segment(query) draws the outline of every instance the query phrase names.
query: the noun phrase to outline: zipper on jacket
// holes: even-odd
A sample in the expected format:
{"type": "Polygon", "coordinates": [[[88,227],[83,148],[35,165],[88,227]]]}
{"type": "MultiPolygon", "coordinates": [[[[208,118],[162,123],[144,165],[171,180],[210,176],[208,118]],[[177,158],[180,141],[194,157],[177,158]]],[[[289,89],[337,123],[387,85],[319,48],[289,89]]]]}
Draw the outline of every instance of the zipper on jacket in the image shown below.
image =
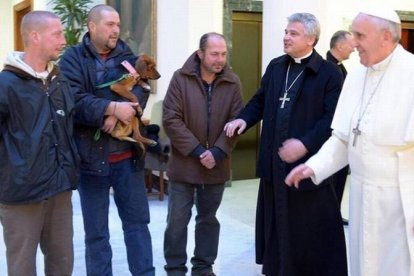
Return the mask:
{"type": "Polygon", "coordinates": [[[50,95],[51,78],[48,78],[46,82],[44,82],[44,86],[46,95],[48,99],[50,117],[51,119],[52,128],[54,133],[54,139],[53,144],[54,142],[54,148],[56,156],[56,160],[59,166],[61,165],[61,161],[59,157],[58,147],[59,145],[59,132],[57,129],[57,122],[55,119],[56,114],[54,112],[54,105],[50,95]]]}
{"type": "Polygon", "coordinates": [[[206,145],[205,145],[207,150],[208,149],[210,148],[209,143],[209,138],[210,126],[211,108],[212,84],[208,84],[207,93],[207,130],[206,145]]]}

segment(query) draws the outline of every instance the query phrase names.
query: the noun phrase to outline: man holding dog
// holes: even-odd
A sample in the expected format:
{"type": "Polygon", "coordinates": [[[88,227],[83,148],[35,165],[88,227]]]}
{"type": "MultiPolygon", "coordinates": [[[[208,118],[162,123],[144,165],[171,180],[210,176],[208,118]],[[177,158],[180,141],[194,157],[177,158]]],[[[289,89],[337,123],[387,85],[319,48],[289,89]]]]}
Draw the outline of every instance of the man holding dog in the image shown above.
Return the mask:
{"type": "Polygon", "coordinates": [[[166,261],[165,269],[169,276],[184,276],[188,270],[186,266],[187,258],[186,250],[187,246],[187,226],[191,218],[191,210],[194,204],[197,209],[195,232],[195,244],[194,255],[191,259],[193,276],[213,276],[213,265],[217,255],[219,240],[220,225],[216,217],[216,213],[220,205],[224,190],[224,183],[230,179],[230,154],[236,142],[235,138],[228,138],[223,131],[225,123],[234,118],[242,108],[241,84],[239,79],[226,64],[227,52],[226,42],[222,35],[217,33],[207,33],[201,37],[198,50],[189,57],[182,67],[175,72],[171,80],[163,105],[163,124],[166,132],[171,141],[172,149],[167,171],[170,182],[168,186],[169,200],[167,222],[164,239],[164,254],[166,261]]]}
{"type": "Polygon", "coordinates": [[[77,187],[79,175],[78,170],[79,159],[73,135],[74,98],[69,82],[63,76],[54,62],[58,58],[66,43],[62,24],[58,16],[48,11],[31,11],[24,16],[21,23],[21,32],[24,45],[24,52],[13,52],[7,56],[4,69],[0,74],[0,215],[6,249],[8,275],[36,275],[36,255],[39,245],[44,255],[44,275],[72,275],[74,261],[71,192],[77,187]]]}
{"type": "MultiPolygon", "coordinates": [[[[120,27],[119,13],[109,5],[99,5],[92,8],[89,13],[87,23],[88,31],[79,45],[67,49],[60,62],[63,73],[69,78],[76,98],[75,114],[75,138],[81,157],[81,177],[79,188],[84,225],[86,250],[85,254],[87,275],[113,275],[111,266],[112,252],[109,240],[108,217],[109,203],[109,191],[112,186],[114,193],[114,198],[122,224],[129,268],[132,275],[155,275],[155,270],[153,266],[151,238],[148,226],[150,220],[149,215],[149,208],[145,189],[143,161],[131,142],[120,141],[111,137],[110,133],[118,121],[127,123],[131,121],[136,112],[135,104],[124,101],[107,87],[97,89],[98,85],[115,80],[127,72],[121,64],[125,59],[135,63],[136,57],[125,43],[119,39],[120,27]]],[[[141,107],[145,107],[149,93],[136,85],[132,92],[137,96],[141,107]]]]}

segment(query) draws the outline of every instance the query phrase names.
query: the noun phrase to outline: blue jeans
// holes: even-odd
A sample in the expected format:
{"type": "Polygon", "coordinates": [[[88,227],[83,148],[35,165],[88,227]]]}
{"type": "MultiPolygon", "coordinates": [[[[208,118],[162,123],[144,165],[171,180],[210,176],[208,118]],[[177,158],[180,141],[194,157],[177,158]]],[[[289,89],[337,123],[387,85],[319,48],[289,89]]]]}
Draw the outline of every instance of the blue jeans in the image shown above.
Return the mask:
{"type": "Polygon", "coordinates": [[[144,173],[142,170],[138,171],[132,159],[127,159],[111,165],[111,171],[109,176],[104,177],[81,174],[81,181],[79,187],[85,234],[85,241],[86,249],[85,254],[87,275],[92,276],[108,276],[112,275],[112,268],[111,264],[112,252],[109,240],[110,236],[108,226],[109,198],[109,190],[112,185],[114,192],[114,198],[122,224],[129,268],[132,275],[155,275],[155,269],[153,265],[151,238],[148,227],[149,221],[149,208],[144,183],[144,173]]]}
{"type": "Polygon", "coordinates": [[[168,186],[169,198],[167,222],[164,239],[164,253],[166,261],[165,269],[169,275],[184,275],[187,270],[186,264],[187,258],[186,250],[187,244],[187,227],[192,215],[191,210],[195,203],[197,211],[195,229],[195,244],[194,255],[191,259],[192,266],[192,275],[200,275],[206,272],[212,271],[212,266],[217,256],[219,239],[220,224],[216,217],[216,213],[221,203],[224,190],[224,184],[206,185],[201,185],[172,182],[168,186]]]}

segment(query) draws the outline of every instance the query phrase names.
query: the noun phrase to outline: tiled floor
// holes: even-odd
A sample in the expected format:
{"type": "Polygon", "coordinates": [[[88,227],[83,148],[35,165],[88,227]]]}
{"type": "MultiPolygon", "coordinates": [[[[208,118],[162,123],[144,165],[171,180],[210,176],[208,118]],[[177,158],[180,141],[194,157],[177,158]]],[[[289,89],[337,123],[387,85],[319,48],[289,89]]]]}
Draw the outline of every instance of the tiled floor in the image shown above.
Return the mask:
{"type": "MultiPolygon", "coordinates": [[[[221,230],[219,252],[214,268],[217,275],[224,276],[255,276],[260,275],[261,267],[255,264],[254,241],[254,221],[258,184],[258,180],[234,181],[231,187],[226,188],[223,201],[218,213],[221,224],[221,230]]],[[[150,231],[152,235],[153,245],[154,264],[156,268],[156,275],[162,276],[166,275],[163,269],[164,262],[163,253],[163,236],[167,211],[168,197],[162,202],[155,196],[149,198],[151,217],[150,231]]],[[[126,256],[121,226],[114,202],[111,201],[110,217],[109,217],[113,255],[113,268],[114,276],[125,276],[130,275],[127,267],[126,256]]],[[[74,237],[75,259],[74,276],[86,275],[84,265],[84,252],[82,218],[79,203],[78,193],[74,192],[73,196],[74,214],[74,227],[75,233],[74,237]]],[[[0,244],[0,275],[6,275],[5,247],[2,238],[0,244]]],[[[194,226],[194,218],[189,227],[188,254],[190,257],[194,246],[193,234],[194,226]]],[[[38,269],[38,275],[43,275],[43,256],[39,250],[37,263],[38,269]]],[[[343,215],[347,218],[347,207],[348,203],[346,190],[342,207],[344,211],[343,215]]]]}

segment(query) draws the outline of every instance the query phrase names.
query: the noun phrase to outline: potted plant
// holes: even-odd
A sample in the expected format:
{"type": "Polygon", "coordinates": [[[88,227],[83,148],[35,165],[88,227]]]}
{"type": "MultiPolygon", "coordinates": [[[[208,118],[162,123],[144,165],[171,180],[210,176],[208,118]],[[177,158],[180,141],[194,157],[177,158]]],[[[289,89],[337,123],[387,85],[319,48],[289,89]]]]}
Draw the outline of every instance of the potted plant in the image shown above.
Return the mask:
{"type": "Polygon", "coordinates": [[[89,6],[92,2],[92,0],[51,0],[49,3],[52,7],[53,12],[60,17],[61,21],[65,28],[65,35],[67,47],[77,44],[86,26],[87,17],[89,9],[89,6]]]}

